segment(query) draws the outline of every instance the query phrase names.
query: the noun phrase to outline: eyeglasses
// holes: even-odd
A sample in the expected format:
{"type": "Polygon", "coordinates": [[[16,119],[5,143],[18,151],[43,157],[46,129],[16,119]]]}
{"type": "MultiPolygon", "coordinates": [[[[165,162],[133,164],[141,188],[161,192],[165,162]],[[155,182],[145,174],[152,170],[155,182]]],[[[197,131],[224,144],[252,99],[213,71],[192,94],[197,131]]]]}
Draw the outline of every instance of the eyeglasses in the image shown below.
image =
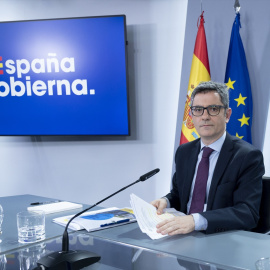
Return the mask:
{"type": "Polygon", "coordinates": [[[210,105],[206,107],[198,106],[191,106],[190,108],[193,116],[202,116],[204,114],[204,110],[208,110],[207,111],[210,116],[215,116],[219,114],[220,113],[220,109],[222,108],[226,109],[226,107],[221,105],[210,105]]]}

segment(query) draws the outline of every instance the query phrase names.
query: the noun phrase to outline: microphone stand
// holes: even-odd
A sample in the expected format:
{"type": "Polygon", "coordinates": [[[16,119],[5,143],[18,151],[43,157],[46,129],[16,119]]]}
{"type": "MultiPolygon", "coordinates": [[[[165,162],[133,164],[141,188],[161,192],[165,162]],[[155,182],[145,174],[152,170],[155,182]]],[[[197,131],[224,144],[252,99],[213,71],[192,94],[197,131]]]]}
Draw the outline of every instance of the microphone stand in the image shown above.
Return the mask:
{"type": "Polygon", "coordinates": [[[78,250],[77,251],[69,250],[69,242],[68,227],[71,222],[77,217],[108,199],[131,186],[139,182],[144,181],[151,177],[161,170],[157,168],[141,176],[138,180],[124,187],[112,194],[93,205],[74,215],[68,222],[65,228],[62,239],[62,251],[54,252],[40,259],[37,263],[38,267],[37,269],[44,270],[48,269],[49,270],[77,270],[95,263],[99,261],[101,257],[93,252],[78,250]]]}

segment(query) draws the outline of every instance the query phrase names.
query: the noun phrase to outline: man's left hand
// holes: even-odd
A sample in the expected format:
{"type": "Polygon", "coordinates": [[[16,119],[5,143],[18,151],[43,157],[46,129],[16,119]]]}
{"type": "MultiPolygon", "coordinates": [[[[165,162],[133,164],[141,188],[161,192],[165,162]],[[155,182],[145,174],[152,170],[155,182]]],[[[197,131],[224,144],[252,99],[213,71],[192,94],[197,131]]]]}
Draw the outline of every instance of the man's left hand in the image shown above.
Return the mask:
{"type": "Polygon", "coordinates": [[[192,232],[195,228],[195,223],[192,215],[188,215],[186,216],[182,216],[176,217],[166,220],[163,221],[158,224],[157,225],[157,232],[162,234],[164,235],[169,234],[167,235],[186,234],[192,232]]]}

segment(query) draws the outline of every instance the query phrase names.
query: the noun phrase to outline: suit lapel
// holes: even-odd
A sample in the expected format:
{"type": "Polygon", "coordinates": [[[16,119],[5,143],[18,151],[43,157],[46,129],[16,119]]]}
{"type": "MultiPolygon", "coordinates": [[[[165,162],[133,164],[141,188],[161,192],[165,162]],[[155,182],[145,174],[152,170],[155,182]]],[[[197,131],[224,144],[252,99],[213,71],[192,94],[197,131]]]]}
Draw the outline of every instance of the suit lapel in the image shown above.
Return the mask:
{"type": "Polygon", "coordinates": [[[213,176],[209,193],[207,205],[207,210],[211,210],[215,195],[218,184],[231,158],[233,153],[233,145],[234,147],[233,141],[231,136],[227,133],[226,138],[220,152],[216,165],[213,175],[213,176]]]}
{"type": "Polygon", "coordinates": [[[186,166],[190,168],[186,170],[187,172],[186,176],[184,179],[183,192],[181,198],[182,211],[186,213],[187,209],[187,205],[189,198],[192,182],[194,176],[197,160],[200,149],[200,140],[197,140],[197,141],[190,150],[190,154],[187,160],[186,166]]]}

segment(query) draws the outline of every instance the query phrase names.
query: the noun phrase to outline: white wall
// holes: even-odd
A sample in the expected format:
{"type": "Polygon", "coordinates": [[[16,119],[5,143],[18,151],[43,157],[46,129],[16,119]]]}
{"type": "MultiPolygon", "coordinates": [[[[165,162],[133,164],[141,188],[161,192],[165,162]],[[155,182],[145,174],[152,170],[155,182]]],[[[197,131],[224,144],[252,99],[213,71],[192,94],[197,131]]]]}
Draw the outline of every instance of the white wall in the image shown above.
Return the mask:
{"type": "Polygon", "coordinates": [[[0,177],[1,181],[0,196],[6,196],[26,193],[75,201],[92,204],[113,192],[134,181],[144,173],[158,167],[162,170],[153,179],[138,184],[104,203],[103,206],[129,206],[129,194],[132,192],[146,200],[151,200],[168,192],[169,190],[174,152],[174,143],[179,92],[187,6],[187,0],[56,0],[0,0],[1,20],[21,20],[120,14],[127,14],[127,34],[129,43],[128,50],[130,93],[131,138],[69,137],[0,137],[0,177]]]}

